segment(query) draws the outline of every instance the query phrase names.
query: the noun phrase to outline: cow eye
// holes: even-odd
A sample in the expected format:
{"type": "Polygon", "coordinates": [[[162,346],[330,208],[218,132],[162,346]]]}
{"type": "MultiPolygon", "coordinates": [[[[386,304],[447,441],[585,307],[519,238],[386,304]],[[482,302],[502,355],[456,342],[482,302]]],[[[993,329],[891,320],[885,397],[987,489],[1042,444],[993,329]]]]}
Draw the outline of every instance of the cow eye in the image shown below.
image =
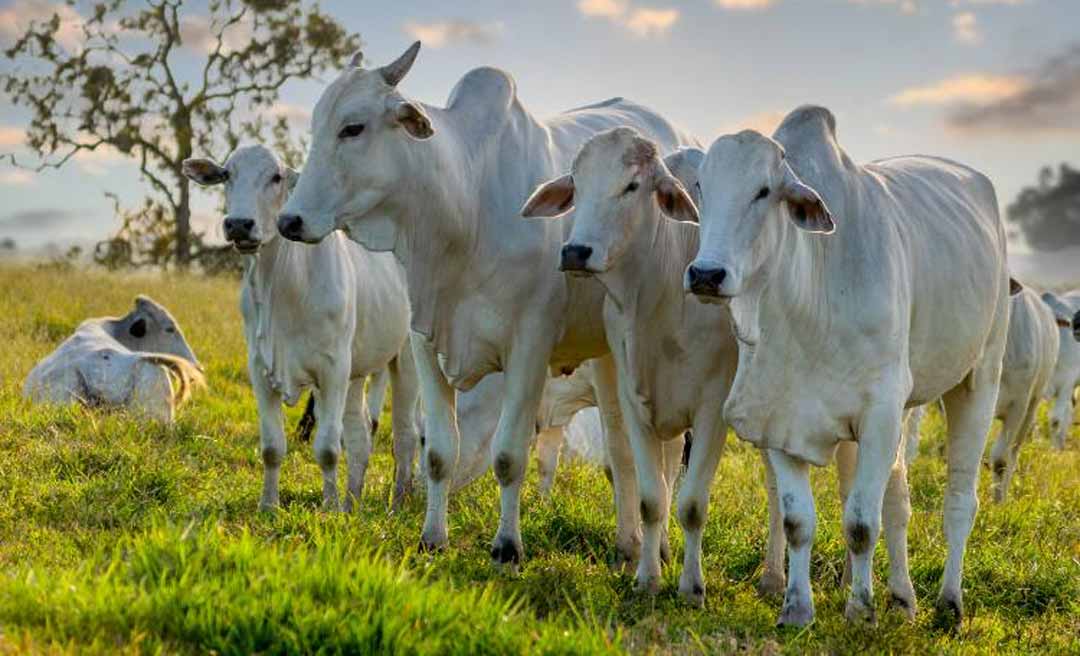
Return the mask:
{"type": "Polygon", "coordinates": [[[172,334],[176,332],[176,331],[175,327],[170,326],[165,328],[164,327],[164,332],[172,334]]]}
{"type": "Polygon", "coordinates": [[[767,186],[761,188],[754,199],[755,201],[760,200],[765,198],[769,195],[770,191],[767,186]]]}
{"type": "Polygon", "coordinates": [[[639,183],[636,181],[631,181],[624,190],[624,193],[631,193],[635,191],[639,188],[639,183]]]}
{"type": "Polygon", "coordinates": [[[347,125],[340,130],[338,137],[341,139],[353,138],[358,136],[363,133],[365,126],[362,124],[357,123],[347,125]]]}
{"type": "Polygon", "coordinates": [[[272,176],[271,180],[271,184],[278,184],[282,181],[282,177],[280,173],[276,173],[272,176]]]}

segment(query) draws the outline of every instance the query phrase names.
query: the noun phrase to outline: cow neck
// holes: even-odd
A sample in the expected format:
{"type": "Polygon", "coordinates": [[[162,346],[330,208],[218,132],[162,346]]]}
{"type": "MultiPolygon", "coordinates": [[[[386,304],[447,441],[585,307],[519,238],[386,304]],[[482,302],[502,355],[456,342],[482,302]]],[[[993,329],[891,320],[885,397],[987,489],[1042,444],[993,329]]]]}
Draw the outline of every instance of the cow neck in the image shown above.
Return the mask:
{"type": "Polygon", "coordinates": [[[638,319],[656,319],[661,316],[655,312],[665,303],[675,301],[681,309],[684,299],[682,279],[686,267],[695,255],[698,247],[698,226],[667,219],[654,204],[649,210],[650,215],[632,238],[630,248],[606,274],[600,275],[609,295],[623,313],[638,319]]]}
{"type": "Polygon", "coordinates": [[[317,247],[292,242],[279,237],[261,245],[258,252],[250,256],[245,281],[251,291],[255,314],[254,339],[256,352],[263,362],[267,374],[276,379],[278,373],[275,369],[277,347],[282,345],[276,344],[276,317],[273,311],[276,304],[271,302],[271,298],[278,298],[289,307],[301,307],[308,288],[308,278],[304,255],[314,252],[317,247]],[[292,305],[298,301],[301,305],[292,305]]]}

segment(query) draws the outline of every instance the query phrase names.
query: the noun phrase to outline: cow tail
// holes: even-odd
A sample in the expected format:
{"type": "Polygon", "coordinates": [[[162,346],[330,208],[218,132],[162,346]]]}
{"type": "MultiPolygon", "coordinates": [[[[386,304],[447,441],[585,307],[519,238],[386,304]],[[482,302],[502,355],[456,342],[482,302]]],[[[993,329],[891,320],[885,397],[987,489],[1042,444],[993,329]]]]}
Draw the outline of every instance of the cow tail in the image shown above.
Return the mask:
{"type": "Polygon", "coordinates": [[[296,439],[302,442],[309,442],[316,425],[315,410],[315,395],[310,391],[304,412],[297,425],[294,435],[296,439]]]}

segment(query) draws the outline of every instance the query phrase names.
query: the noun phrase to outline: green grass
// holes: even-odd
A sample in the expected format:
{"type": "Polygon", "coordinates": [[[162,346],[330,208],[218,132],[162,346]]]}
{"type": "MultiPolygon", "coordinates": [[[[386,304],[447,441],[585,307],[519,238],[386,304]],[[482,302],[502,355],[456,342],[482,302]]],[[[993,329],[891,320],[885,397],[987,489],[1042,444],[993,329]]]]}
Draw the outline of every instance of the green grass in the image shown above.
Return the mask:
{"type": "MultiPolygon", "coordinates": [[[[989,503],[987,471],[980,487],[982,507],[967,551],[965,597],[969,617],[956,632],[935,625],[931,610],[945,553],[940,517],[945,476],[941,419],[933,413],[925,425],[921,456],[911,471],[913,514],[910,541],[912,575],[921,605],[917,621],[907,624],[881,606],[877,628],[851,627],[843,621],[844,593],[838,588],[844,550],[832,470],[813,472],[820,518],[812,567],[818,622],[803,631],[775,629],[779,602],[754,595],[766,533],[765,499],[758,456],[732,437],[717,476],[704,546],[708,599],[705,610],[687,609],[677,598],[677,567],[665,567],[662,591],[655,599],[635,595],[630,575],[610,569],[614,520],[609,486],[601,472],[580,464],[561,468],[552,500],[540,499],[532,470],[523,501],[526,561],[516,577],[497,572],[488,563],[487,546],[497,524],[497,486],[490,474],[451,501],[451,548],[438,555],[418,554],[415,548],[423,519],[422,492],[394,517],[386,511],[393,477],[386,428],[380,430],[361,511],[353,517],[320,513],[320,475],[307,446],[292,443],[282,473],[282,511],[271,516],[255,513],[261,480],[255,407],[247,385],[236,285],[235,281],[0,268],[0,514],[0,652],[195,652],[593,653],[610,651],[709,653],[1080,653],[1080,440],[1075,432],[1065,453],[1053,453],[1042,435],[1024,447],[1011,501],[1001,508],[989,503]],[[210,388],[197,394],[172,428],[143,423],[119,413],[29,406],[19,395],[24,375],[85,317],[125,313],[135,293],[147,293],[172,309],[208,372],[210,388]]],[[[887,563],[881,545],[875,563],[879,594],[887,563]]],[[[673,521],[672,545],[681,559],[681,534],[673,521]]]]}

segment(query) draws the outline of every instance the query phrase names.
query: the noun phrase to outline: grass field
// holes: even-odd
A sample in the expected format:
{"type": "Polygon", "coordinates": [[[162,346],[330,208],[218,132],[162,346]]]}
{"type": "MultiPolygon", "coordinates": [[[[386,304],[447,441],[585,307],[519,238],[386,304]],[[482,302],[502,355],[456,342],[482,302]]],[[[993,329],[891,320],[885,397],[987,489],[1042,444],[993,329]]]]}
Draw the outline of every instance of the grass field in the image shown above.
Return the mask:
{"type": "MultiPolygon", "coordinates": [[[[940,454],[943,424],[935,413],[925,423],[920,457],[911,471],[913,513],[910,541],[912,575],[921,607],[915,624],[885,612],[882,595],[886,558],[881,544],[876,557],[880,622],[876,628],[850,627],[843,621],[844,593],[839,587],[844,552],[833,471],[815,470],[813,479],[820,516],[812,567],[818,622],[802,631],[773,628],[780,602],[755,595],[766,531],[764,488],[758,455],[732,437],[716,478],[704,547],[708,597],[705,610],[687,609],[677,598],[677,568],[665,567],[663,589],[656,599],[635,595],[630,574],[612,571],[614,522],[610,492],[603,473],[581,464],[561,468],[551,500],[540,499],[533,468],[523,502],[526,561],[517,577],[497,572],[489,565],[487,546],[498,520],[497,485],[490,474],[451,501],[451,549],[434,556],[415,552],[423,516],[422,490],[394,517],[387,512],[393,470],[386,429],[381,427],[361,511],[353,516],[320,513],[320,474],[308,447],[293,442],[282,472],[282,511],[270,516],[256,513],[261,477],[255,407],[247,383],[236,281],[0,268],[0,593],[0,652],[439,653],[601,652],[712,653],[1080,653],[1080,432],[1073,431],[1066,453],[1052,453],[1042,433],[1024,448],[1011,502],[998,508],[989,502],[987,470],[980,485],[981,510],[970,543],[964,572],[968,618],[956,632],[935,625],[931,609],[945,557],[940,515],[946,467],[940,454]],[[208,373],[209,387],[184,408],[175,427],[149,425],[118,414],[74,408],[33,408],[19,395],[24,375],[85,317],[125,314],[135,293],[147,293],[173,310],[208,373]]],[[[673,521],[673,549],[681,559],[681,534],[673,521]]]]}

